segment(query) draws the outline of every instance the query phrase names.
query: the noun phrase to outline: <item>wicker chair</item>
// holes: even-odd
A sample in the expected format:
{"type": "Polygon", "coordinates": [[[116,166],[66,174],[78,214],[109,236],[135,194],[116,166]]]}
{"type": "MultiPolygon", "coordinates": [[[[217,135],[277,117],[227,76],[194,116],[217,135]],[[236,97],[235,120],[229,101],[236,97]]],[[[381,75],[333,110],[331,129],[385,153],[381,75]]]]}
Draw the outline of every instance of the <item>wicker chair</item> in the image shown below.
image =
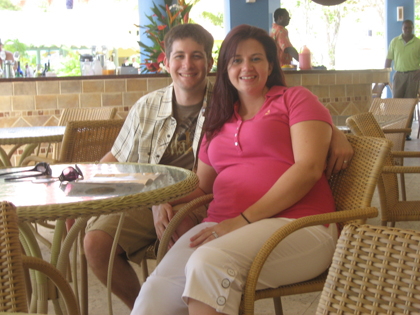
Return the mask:
{"type": "MultiPolygon", "coordinates": [[[[124,123],[123,119],[116,120],[71,121],[67,123],[66,130],[63,139],[59,160],[48,159],[35,156],[30,156],[24,159],[22,164],[26,165],[31,162],[37,162],[41,161],[48,162],[52,164],[57,163],[97,162],[107,153],[110,151],[124,123]]],[[[79,236],[80,252],[79,256],[81,265],[79,269],[81,273],[81,290],[82,310],[85,314],[87,306],[87,264],[83,249],[84,228],[79,236]]],[[[51,243],[35,230],[34,231],[37,238],[48,247],[51,248],[51,243]]],[[[38,222],[36,223],[48,228],[55,229],[54,225],[47,222],[38,222]]],[[[73,262],[73,274],[76,273],[75,263],[76,259],[74,257],[73,262]]],[[[78,286],[77,281],[77,277],[74,277],[74,288],[78,286]]],[[[71,278],[71,273],[69,272],[69,281],[71,278]]]]}
{"type": "MultiPolygon", "coordinates": [[[[62,113],[59,121],[58,126],[66,126],[68,122],[73,121],[82,121],[105,120],[110,120],[114,119],[117,113],[117,109],[112,107],[100,107],[96,108],[68,108],[64,109],[62,113]]],[[[60,154],[61,144],[56,144],[54,150],[53,159],[58,159],[60,154]]]]}
{"type": "Polygon", "coordinates": [[[384,89],[388,84],[389,83],[375,83],[373,88],[372,89],[372,99],[377,98],[381,98],[382,93],[384,89]]]}
{"type": "Polygon", "coordinates": [[[59,158],[57,160],[44,158],[35,156],[30,156],[24,159],[21,165],[27,165],[31,162],[48,162],[52,164],[59,163],[95,162],[99,161],[103,156],[111,150],[112,146],[122,127],[124,121],[122,118],[117,120],[70,121],[67,124],[66,130],[64,134],[59,158]]]}
{"type": "MultiPolygon", "coordinates": [[[[420,173],[420,167],[395,166],[395,157],[404,158],[420,157],[420,152],[412,151],[392,151],[389,158],[385,162],[382,174],[378,182],[378,189],[380,200],[381,225],[386,226],[388,222],[392,225],[399,221],[415,221],[420,220],[420,200],[410,200],[408,201],[400,200],[397,174],[414,173],[420,173]]],[[[349,127],[354,134],[362,136],[386,138],[373,115],[369,112],[355,115],[349,117],[346,122],[349,127]]]]}
{"type": "MultiPolygon", "coordinates": [[[[327,274],[327,271],[315,278],[304,282],[282,286],[274,289],[256,290],[257,280],[265,262],[271,252],[281,240],[294,231],[303,227],[338,222],[341,229],[345,223],[356,220],[364,220],[368,218],[377,217],[377,208],[369,208],[377,180],[380,174],[384,160],[388,156],[391,146],[390,140],[361,137],[349,135],[348,139],[354,148],[355,153],[348,168],[333,176],[329,181],[334,197],[337,211],[333,213],[305,217],[295,220],[281,228],[268,239],[255,258],[248,275],[240,311],[244,314],[254,314],[254,302],[259,299],[274,298],[276,314],[282,314],[281,297],[284,296],[311,292],[322,291],[327,274]]],[[[158,253],[157,262],[159,263],[167,251],[170,238],[177,225],[190,211],[212,200],[212,195],[206,195],[193,201],[180,210],[170,223],[162,238],[158,253]]]]}
{"type": "MultiPolygon", "coordinates": [[[[413,118],[413,113],[418,102],[416,98],[405,99],[399,98],[381,99],[377,99],[373,99],[371,106],[369,110],[373,115],[388,116],[404,116],[407,118],[385,126],[382,128],[385,134],[385,137],[393,142],[393,150],[398,151],[405,151],[406,134],[411,134],[411,122],[413,118]]],[[[402,194],[402,199],[406,201],[406,191],[404,174],[400,174],[402,194]]],[[[403,166],[403,158],[395,157],[395,164],[403,166]]]]}
{"type": "Polygon", "coordinates": [[[321,297],[316,314],[320,315],[333,314],[419,314],[420,304],[419,298],[420,294],[420,278],[418,274],[420,255],[420,231],[365,225],[351,225],[344,227],[337,244],[333,260],[321,297]]]}
{"type": "Polygon", "coordinates": [[[4,201],[1,203],[0,224],[0,282],[0,311],[7,312],[28,312],[28,307],[27,288],[25,284],[25,275],[24,268],[28,268],[40,271],[52,280],[62,293],[68,314],[79,314],[79,308],[74,294],[69,284],[60,272],[47,262],[39,258],[23,256],[19,238],[18,219],[14,205],[4,201]]]}

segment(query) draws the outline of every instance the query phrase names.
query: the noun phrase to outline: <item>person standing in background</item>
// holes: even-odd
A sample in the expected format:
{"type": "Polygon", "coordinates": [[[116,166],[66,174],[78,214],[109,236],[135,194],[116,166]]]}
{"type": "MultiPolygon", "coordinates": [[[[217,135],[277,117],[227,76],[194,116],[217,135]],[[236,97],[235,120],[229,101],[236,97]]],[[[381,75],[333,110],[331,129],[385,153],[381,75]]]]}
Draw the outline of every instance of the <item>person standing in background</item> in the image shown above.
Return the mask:
{"type": "Polygon", "coordinates": [[[288,36],[288,32],[286,28],[289,24],[290,20],[290,16],[287,10],[282,8],[278,8],[274,13],[274,21],[271,32],[271,36],[275,41],[277,45],[278,49],[278,57],[280,62],[280,66],[286,65],[290,65],[293,57],[299,63],[299,55],[297,51],[293,46],[290,41],[288,36]]]}
{"type": "MultiPolygon", "coordinates": [[[[0,38],[0,54],[2,50],[3,51],[4,51],[6,55],[5,60],[11,60],[13,62],[15,61],[13,55],[10,51],[3,50],[3,44],[0,38]]],[[[0,58],[0,65],[1,69],[4,69],[3,60],[4,59],[0,58]]],[[[17,67],[16,63],[14,66],[14,69],[18,68],[17,67]]]]}
{"type": "MultiPolygon", "coordinates": [[[[402,25],[402,34],[392,39],[388,51],[385,64],[385,68],[390,68],[393,60],[394,62],[394,70],[396,71],[393,77],[393,83],[392,90],[393,98],[417,98],[419,89],[420,71],[420,39],[413,34],[414,25],[411,20],[405,20],[402,25]]],[[[411,136],[407,135],[405,140],[411,140],[411,136]]],[[[412,125],[412,120],[410,121],[409,129],[412,125]]]]}

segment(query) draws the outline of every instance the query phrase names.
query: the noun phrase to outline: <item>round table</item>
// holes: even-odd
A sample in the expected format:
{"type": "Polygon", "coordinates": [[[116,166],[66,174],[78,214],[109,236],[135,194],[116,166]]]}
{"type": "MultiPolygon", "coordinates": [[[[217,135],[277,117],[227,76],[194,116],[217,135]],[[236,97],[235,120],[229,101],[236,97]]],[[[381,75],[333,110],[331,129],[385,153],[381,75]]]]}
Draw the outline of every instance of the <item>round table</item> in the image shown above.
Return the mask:
{"type": "MultiPolygon", "coordinates": [[[[49,220],[58,220],[56,225],[51,256],[51,263],[65,275],[67,268],[67,260],[72,245],[80,231],[91,217],[118,212],[122,212],[121,223],[124,218],[124,211],[145,206],[150,206],[167,202],[183,197],[193,191],[198,185],[198,179],[195,173],[182,168],[160,165],[129,163],[83,164],[78,164],[84,175],[85,180],[91,179],[96,174],[147,174],[159,174],[158,178],[145,186],[133,183],[113,184],[84,184],[82,180],[75,184],[71,183],[64,185],[57,180],[39,177],[31,177],[15,181],[5,181],[1,173],[19,170],[27,170],[33,167],[6,169],[0,171],[0,183],[2,187],[0,191],[0,200],[10,201],[16,206],[22,234],[27,241],[27,248],[33,256],[40,256],[41,252],[28,222],[41,222],[49,220]],[[62,246],[60,238],[64,231],[64,220],[72,217],[77,221],[70,230],[62,246]],[[94,189],[68,189],[74,187],[81,187],[93,185],[94,189]],[[72,192],[77,191],[76,195],[72,192]]],[[[51,165],[53,179],[57,178],[61,173],[63,169],[73,164],[51,165]]],[[[111,254],[115,254],[116,244],[119,236],[118,231],[115,240],[115,246],[111,254]]],[[[109,286],[109,302],[111,292],[109,286]]]]}

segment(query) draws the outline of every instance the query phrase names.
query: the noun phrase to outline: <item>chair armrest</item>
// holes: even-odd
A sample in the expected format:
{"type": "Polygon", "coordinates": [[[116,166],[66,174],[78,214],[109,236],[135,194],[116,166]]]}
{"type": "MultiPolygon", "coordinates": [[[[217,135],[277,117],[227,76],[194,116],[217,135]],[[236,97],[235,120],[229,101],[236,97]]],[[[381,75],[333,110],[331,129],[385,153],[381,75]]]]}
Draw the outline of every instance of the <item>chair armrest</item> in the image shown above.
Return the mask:
{"type": "Polygon", "coordinates": [[[165,231],[160,242],[157,255],[157,264],[159,264],[162,259],[165,255],[167,253],[168,249],[169,242],[173,234],[179,225],[190,212],[201,206],[208,204],[213,198],[213,194],[208,194],[197,198],[187,204],[177,211],[176,215],[172,218],[165,231]]]}
{"type": "Polygon", "coordinates": [[[420,151],[391,151],[391,154],[394,158],[399,157],[412,158],[416,157],[420,157],[420,151]]]}
{"type": "Polygon", "coordinates": [[[393,129],[389,128],[391,129],[382,128],[382,130],[385,134],[398,133],[411,134],[411,128],[403,128],[393,129]]]}
{"type": "Polygon", "coordinates": [[[22,161],[21,166],[26,166],[31,162],[46,162],[50,164],[55,164],[59,161],[56,160],[44,157],[34,156],[28,156],[22,161]]]}
{"type": "Polygon", "coordinates": [[[382,170],[382,173],[386,174],[391,173],[401,174],[410,173],[420,173],[420,166],[384,166],[382,170]]]}
{"type": "Polygon", "coordinates": [[[65,303],[67,310],[67,314],[78,315],[80,314],[79,306],[76,299],[75,295],[70,285],[61,272],[49,263],[39,258],[35,257],[26,256],[22,256],[23,264],[25,268],[33,269],[41,272],[47,276],[56,286],[60,291],[65,303]]]}
{"type": "Polygon", "coordinates": [[[373,218],[377,216],[378,212],[377,208],[371,207],[362,208],[317,215],[308,216],[294,220],[280,228],[268,238],[255,257],[250,269],[245,286],[244,299],[244,305],[245,309],[253,309],[254,305],[255,290],[260,273],[266,260],[274,249],[282,240],[295,231],[305,227],[342,222],[351,221],[361,219],[373,218]]]}

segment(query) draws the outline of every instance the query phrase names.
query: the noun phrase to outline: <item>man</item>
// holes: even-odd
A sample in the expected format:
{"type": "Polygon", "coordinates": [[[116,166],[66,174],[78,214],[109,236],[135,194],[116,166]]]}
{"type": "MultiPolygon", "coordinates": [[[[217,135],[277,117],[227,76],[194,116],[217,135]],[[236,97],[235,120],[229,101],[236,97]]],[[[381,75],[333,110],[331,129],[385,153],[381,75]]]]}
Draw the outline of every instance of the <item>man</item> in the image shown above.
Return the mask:
{"type": "MultiPolygon", "coordinates": [[[[195,24],[184,24],[172,28],[165,37],[165,66],[174,82],[169,86],[142,97],[132,108],[120,133],[111,151],[100,161],[105,162],[119,161],[124,162],[136,162],[156,164],[168,164],[193,169],[199,146],[206,107],[211,97],[212,86],[206,78],[213,64],[212,54],[213,38],[204,28],[195,24]]],[[[140,284],[135,272],[127,260],[140,264],[148,247],[160,239],[167,225],[174,215],[172,207],[164,207],[140,208],[127,213],[118,246],[113,268],[112,290],[131,310],[140,290],[140,284]]],[[[92,270],[102,283],[106,284],[107,273],[110,251],[120,215],[110,215],[101,217],[88,227],[84,243],[87,260],[92,270]]],[[[332,142],[336,144],[332,146],[327,170],[327,175],[346,167],[353,153],[351,147],[339,130],[335,129],[332,142]]],[[[205,214],[197,212],[192,216],[186,218],[173,237],[172,244],[185,232],[201,221],[205,214]]]]}
{"type": "Polygon", "coordinates": [[[297,51],[290,42],[287,29],[285,27],[289,25],[290,20],[290,16],[287,10],[282,8],[278,8],[274,13],[274,21],[271,32],[271,36],[275,41],[277,45],[278,49],[278,56],[281,66],[286,65],[291,65],[292,57],[299,62],[299,55],[297,51]]]}
{"type": "MultiPolygon", "coordinates": [[[[419,90],[420,70],[420,40],[413,33],[414,26],[412,20],[404,20],[402,27],[402,34],[392,39],[389,48],[385,64],[385,68],[390,68],[393,60],[394,62],[394,70],[396,71],[393,77],[393,84],[392,88],[393,98],[417,98],[417,94],[419,90]]],[[[411,140],[411,136],[407,135],[405,140],[411,140]]],[[[411,129],[412,122],[411,120],[409,127],[411,129]]]]}
{"type": "MultiPolygon", "coordinates": [[[[0,38],[0,56],[1,56],[3,50],[5,54],[5,60],[12,60],[10,61],[14,62],[14,57],[12,53],[8,51],[4,50],[3,49],[3,44],[1,40],[0,38]]],[[[0,68],[4,70],[3,62],[3,58],[0,57],[0,63],[0,68]]],[[[17,69],[17,65],[14,65],[14,69],[16,70],[17,69]]]]}

